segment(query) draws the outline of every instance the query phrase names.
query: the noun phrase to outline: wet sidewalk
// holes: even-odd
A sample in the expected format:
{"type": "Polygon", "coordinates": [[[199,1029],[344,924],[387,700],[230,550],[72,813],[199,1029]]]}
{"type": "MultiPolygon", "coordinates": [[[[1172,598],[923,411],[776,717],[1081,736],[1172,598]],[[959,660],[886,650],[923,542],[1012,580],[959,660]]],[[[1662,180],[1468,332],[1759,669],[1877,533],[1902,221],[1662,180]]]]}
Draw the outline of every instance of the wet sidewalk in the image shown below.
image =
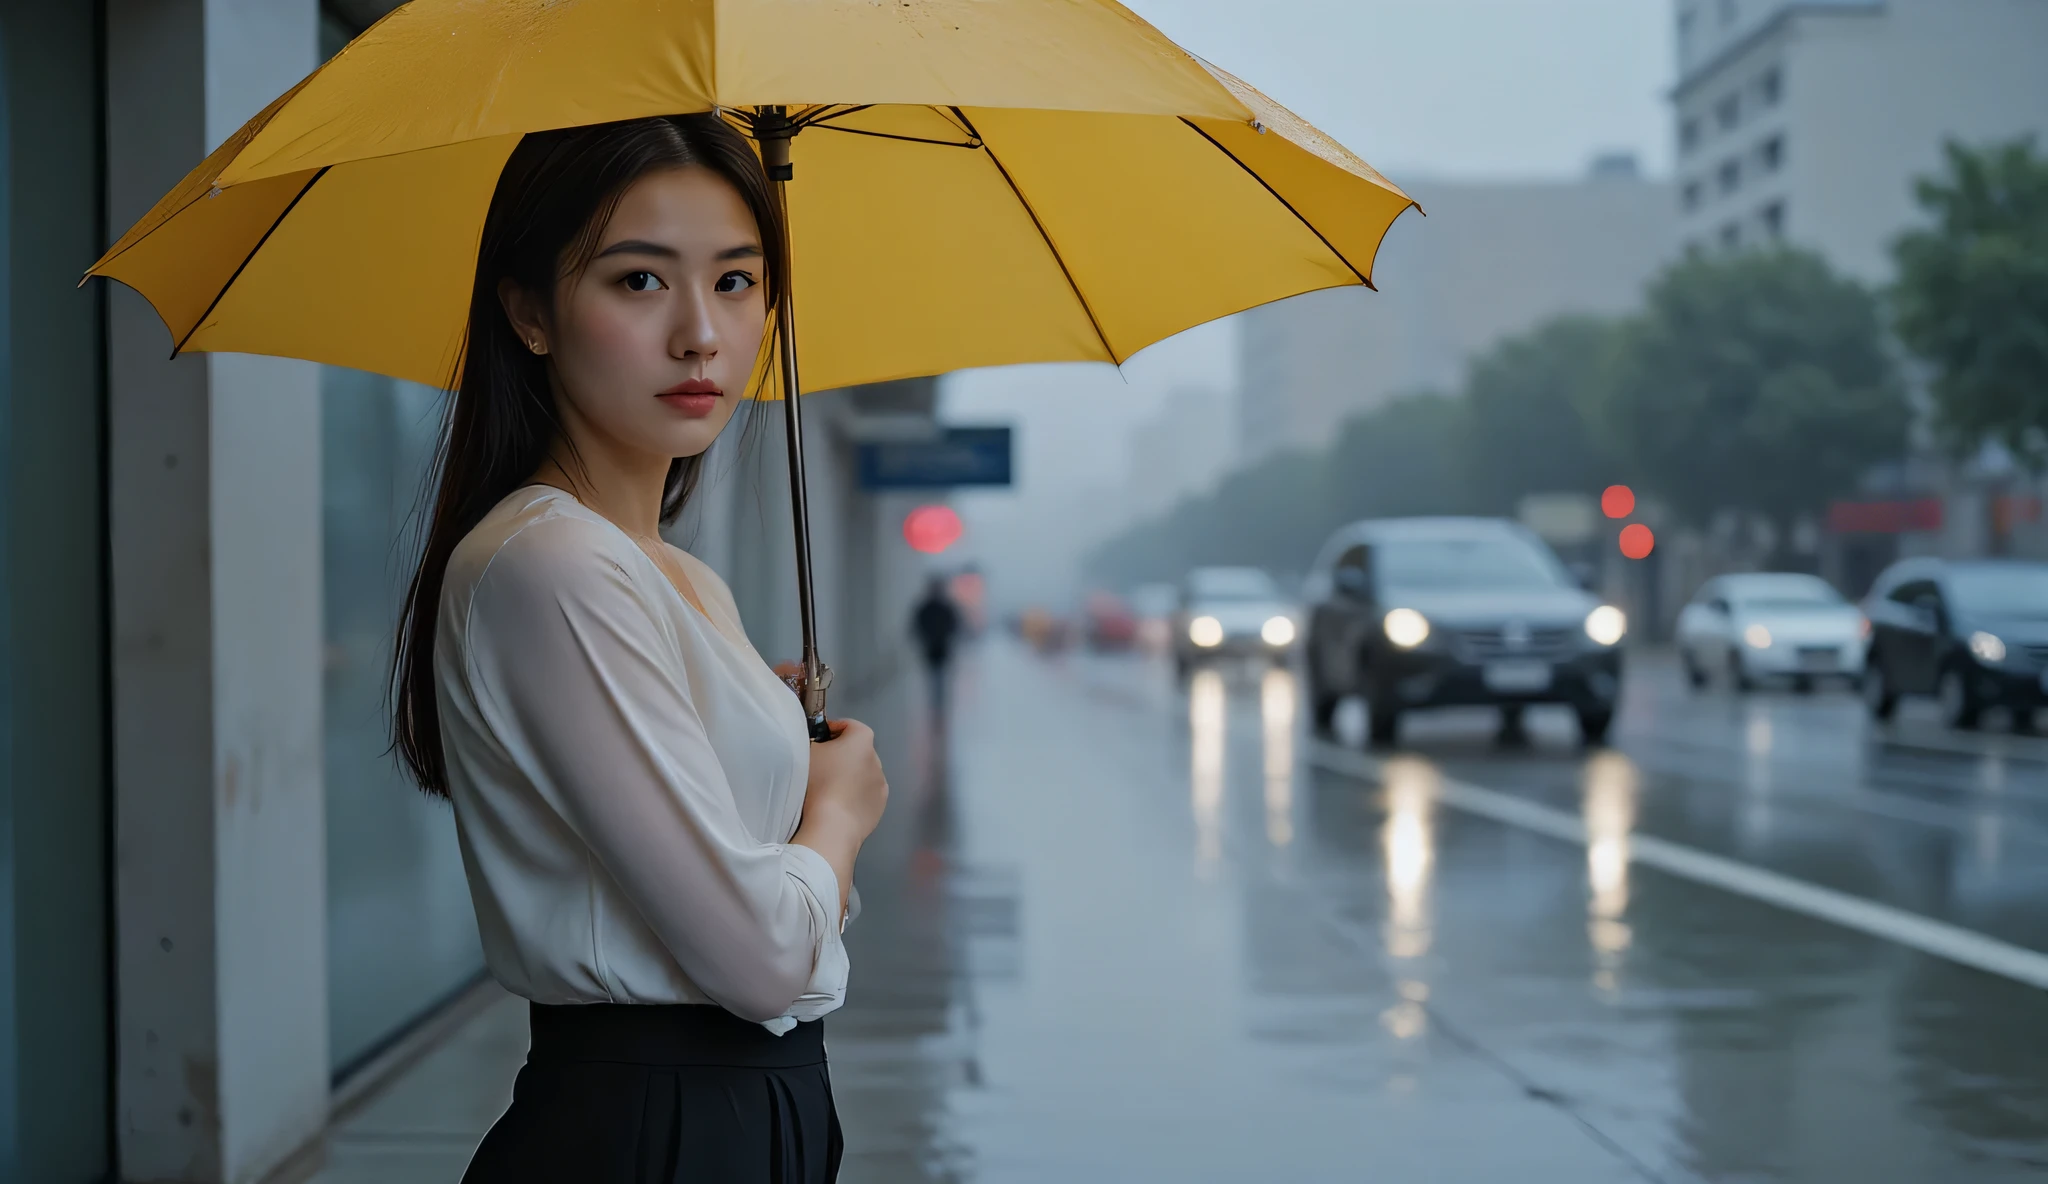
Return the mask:
{"type": "MultiPolygon", "coordinates": [[[[1653,1182],[2022,1181],[2048,1171],[2048,1008],[2039,989],[1633,861],[1628,838],[1638,832],[2022,938],[2041,931],[2040,863],[1980,850],[1994,824],[2008,856],[2035,855],[2033,809],[2048,796],[2048,771],[1968,737],[1937,777],[1895,738],[1855,739],[1853,700],[1691,698],[1653,661],[1634,680],[1616,749],[1582,751],[1538,718],[1531,745],[1501,747],[1482,724],[1455,716],[1421,729],[1409,751],[1367,759],[1302,734],[1295,680],[1283,670],[1204,671],[1181,687],[1157,664],[1134,658],[1041,658],[993,638],[961,670],[950,724],[930,718],[914,681],[857,710],[884,736],[892,807],[860,861],[865,914],[847,933],[855,968],[848,1006],[826,1022],[852,1184],[1302,1180],[1653,1182]],[[1585,843],[1471,812],[1448,786],[1467,784],[1588,823],[1585,843]],[[1949,827],[1924,807],[1903,826],[1899,796],[1924,782],[1970,802],[1949,827]],[[1924,887],[1946,867],[1958,894],[2000,906],[1938,907],[1924,887]]],[[[451,1181],[505,1101],[526,1040],[521,1003],[487,1005],[456,1036],[339,1123],[324,1183],[451,1181]]]]}

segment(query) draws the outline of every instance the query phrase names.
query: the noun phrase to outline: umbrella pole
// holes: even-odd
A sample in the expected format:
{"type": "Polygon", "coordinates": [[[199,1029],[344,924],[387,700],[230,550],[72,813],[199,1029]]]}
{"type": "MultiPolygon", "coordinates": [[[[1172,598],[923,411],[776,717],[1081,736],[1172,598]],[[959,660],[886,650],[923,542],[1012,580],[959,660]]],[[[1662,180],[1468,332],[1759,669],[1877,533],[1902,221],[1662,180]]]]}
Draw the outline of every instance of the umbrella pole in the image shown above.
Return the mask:
{"type": "Polygon", "coordinates": [[[792,511],[803,670],[798,690],[812,741],[822,742],[832,738],[826,719],[826,701],[832,671],[821,662],[818,652],[804,445],[795,330],[793,268],[786,187],[793,174],[789,150],[795,131],[781,108],[763,108],[754,123],[771,189],[781,217],[785,274],[781,276],[776,328],[783,399],[792,511]]]}

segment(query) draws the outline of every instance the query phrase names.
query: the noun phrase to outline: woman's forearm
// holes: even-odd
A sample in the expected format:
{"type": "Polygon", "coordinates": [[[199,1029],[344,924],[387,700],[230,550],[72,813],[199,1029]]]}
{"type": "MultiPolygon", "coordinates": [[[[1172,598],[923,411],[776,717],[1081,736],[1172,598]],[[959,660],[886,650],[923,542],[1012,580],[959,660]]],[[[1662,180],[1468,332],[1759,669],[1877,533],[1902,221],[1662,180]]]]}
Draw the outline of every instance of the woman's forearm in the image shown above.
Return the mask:
{"type": "Polygon", "coordinates": [[[817,853],[833,870],[839,886],[838,916],[843,920],[847,909],[855,864],[864,836],[857,821],[828,807],[821,809],[807,809],[796,832],[790,840],[791,844],[804,846],[817,853]]]}

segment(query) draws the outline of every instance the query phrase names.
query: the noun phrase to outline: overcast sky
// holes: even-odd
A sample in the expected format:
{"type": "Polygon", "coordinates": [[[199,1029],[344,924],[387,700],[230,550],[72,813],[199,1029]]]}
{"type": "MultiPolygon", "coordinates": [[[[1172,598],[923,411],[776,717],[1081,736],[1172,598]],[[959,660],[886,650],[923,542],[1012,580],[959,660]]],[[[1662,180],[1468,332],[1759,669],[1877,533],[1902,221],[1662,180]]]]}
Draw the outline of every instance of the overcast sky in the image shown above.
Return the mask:
{"type": "MultiPolygon", "coordinates": [[[[1394,178],[1562,178],[1580,175],[1594,154],[1632,150],[1650,174],[1668,174],[1671,136],[1665,94],[1676,72],[1669,0],[1124,0],[1183,46],[1237,74],[1335,137],[1394,178]]],[[[1007,602],[1059,600],[1069,592],[1079,529],[1115,519],[1112,495],[1122,488],[1130,431],[1177,385],[1198,384],[1229,391],[1235,380],[1235,330],[1225,321],[1158,344],[1117,370],[1104,366],[1015,367],[955,374],[946,380],[946,417],[954,422],[1013,422],[1018,428],[1019,485],[1014,491],[959,496],[969,532],[961,552],[989,566],[995,595],[1007,602]]]]}

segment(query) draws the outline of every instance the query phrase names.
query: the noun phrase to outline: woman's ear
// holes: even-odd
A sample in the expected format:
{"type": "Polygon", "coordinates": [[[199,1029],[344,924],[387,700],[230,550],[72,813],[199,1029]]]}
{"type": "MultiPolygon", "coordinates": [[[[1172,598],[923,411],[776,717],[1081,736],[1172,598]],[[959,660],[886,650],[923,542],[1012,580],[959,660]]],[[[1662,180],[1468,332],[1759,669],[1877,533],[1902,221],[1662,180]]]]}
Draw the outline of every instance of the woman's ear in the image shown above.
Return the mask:
{"type": "Polygon", "coordinates": [[[544,355],[549,352],[549,343],[538,300],[508,277],[500,280],[497,291],[500,302],[515,332],[535,355],[544,355]]]}

